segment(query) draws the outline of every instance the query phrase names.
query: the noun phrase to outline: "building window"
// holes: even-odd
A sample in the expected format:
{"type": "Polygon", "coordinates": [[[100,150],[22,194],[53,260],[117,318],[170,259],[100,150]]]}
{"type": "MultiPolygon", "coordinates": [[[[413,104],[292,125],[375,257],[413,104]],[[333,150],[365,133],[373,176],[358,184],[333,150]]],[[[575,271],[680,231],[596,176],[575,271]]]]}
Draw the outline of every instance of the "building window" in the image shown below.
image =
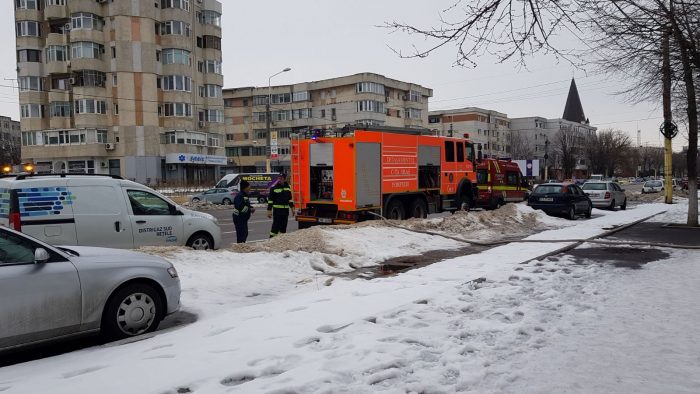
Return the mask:
{"type": "Polygon", "coordinates": [[[222,62],[219,60],[205,60],[198,62],[198,71],[204,73],[208,73],[222,75],[222,62]]]}
{"type": "Polygon", "coordinates": [[[20,106],[21,118],[42,118],[42,106],[39,104],[22,104],[20,106]]]}
{"type": "Polygon", "coordinates": [[[18,9],[35,10],[39,10],[40,4],[40,0],[16,0],[15,2],[17,10],[18,9]]]}
{"type": "Polygon", "coordinates": [[[17,37],[40,37],[41,35],[40,22],[36,21],[18,21],[16,24],[16,31],[17,37]]]}
{"type": "Polygon", "coordinates": [[[37,76],[25,76],[21,77],[18,77],[19,91],[43,91],[43,85],[42,78],[37,76]]]}
{"type": "Polygon", "coordinates": [[[421,93],[417,91],[411,90],[409,94],[409,97],[410,101],[415,102],[421,102],[422,96],[422,94],[421,93]]]}
{"type": "Polygon", "coordinates": [[[17,62],[41,62],[41,56],[42,50],[27,49],[17,50],[17,62]]]}
{"type": "Polygon", "coordinates": [[[161,79],[161,84],[162,90],[169,91],[178,91],[191,92],[191,78],[187,76],[177,75],[170,75],[168,76],[163,76],[161,79]]]}
{"type": "Polygon", "coordinates": [[[439,116],[430,116],[429,119],[429,123],[431,124],[440,123],[441,121],[441,117],[439,116]]]}
{"type": "Polygon", "coordinates": [[[51,102],[50,105],[50,117],[69,117],[72,115],[71,102],[51,102]]]}
{"type": "Polygon", "coordinates": [[[82,12],[71,14],[72,29],[86,29],[102,31],[104,26],[104,19],[97,15],[90,13],[82,12]]]}
{"type": "Polygon", "coordinates": [[[253,99],[253,105],[255,106],[262,105],[266,105],[268,102],[268,96],[264,96],[260,95],[261,96],[254,96],[253,99]]]}
{"type": "Polygon", "coordinates": [[[275,94],[271,95],[271,103],[274,104],[281,104],[290,103],[291,101],[291,94],[289,93],[284,93],[280,94],[275,94]]]}
{"type": "Polygon", "coordinates": [[[46,6],[65,6],[66,2],[66,0],[46,0],[46,6]]]}
{"type": "Polygon", "coordinates": [[[75,114],[106,114],[106,102],[102,100],[90,99],[80,99],[74,101],[75,114]]]}
{"type": "Polygon", "coordinates": [[[254,135],[255,135],[255,139],[266,139],[267,137],[267,131],[265,130],[255,130],[254,135]]]}
{"type": "Polygon", "coordinates": [[[73,75],[74,81],[75,86],[86,87],[104,87],[106,80],[106,73],[94,70],[82,70],[75,72],[73,75]]]}
{"type": "Polygon", "coordinates": [[[72,53],[72,59],[86,58],[95,59],[100,59],[103,52],[104,54],[104,46],[101,44],[85,41],[78,42],[71,43],[72,53]]]}
{"type": "Polygon", "coordinates": [[[385,87],[384,85],[372,82],[361,82],[356,84],[356,89],[357,93],[374,93],[378,94],[385,95],[385,87]]]}
{"type": "Polygon", "coordinates": [[[49,62],[56,61],[61,62],[70,60],[70,52],[68,46],[55,45],[51,45],[46,48],[46,61],[49,62]]]}
{"type": "Polygon", "coordinates": [[[205,35],[201,37],[197,37],[197,46],[201,48],[210,48],[214,49],[221,50],[221,38],[219,37],[209,35],[205,35]]]}
{"type": "Polygon", "coordinates": [[[70,82],[69,77],[62,76],[60,77],[55,77],[51,79],[51,84],[50,89],[53,90],[70,90],[70,82]]]}
{"type": "Polygon", "coordinates": [[[25,146],[32,146],[37,145],[37,143],[36,132],[31,131],[33,132],[22,132],[22,145],[25,146]]]}
{"type": "Polygon", "coordinates": [[[253,112],[253,122],[266,122],[266,117],[267,119],[266,113],[267,112],[253,112]]]}
{"type": "Polygon", "coordinates": [[[189,12],[190,8],[190,0],[161,0],[161,7],[162,9],[169,8],[175,8],[184,10],[189,12]]]}
{"type": "Polygon", "coordinates": [[[182,21],[168,21],[160,23],[160,35],[179,35],[189,37],[191,33],[191,29],[190,24],[182,21]]]}
{"type": "Polygon", "coordinates": [[[304,109],[300,109],[294,110],[292,111],[293,119],[307,119],[312,118],[312,109],[310,108],[306,108],[304,109]]]}
{"type": "Polygon", "coordinates": [[[192,115],[191,108],[191,104],[187,103],[166,103],[163,105],[164,111],[164,116],[169,117],[191,117],[192,115]]]}
{"type": "Polygon", "coordinates": [[[223,110],[215,109],[206,109],[200,113],[200,120],[213,123],[224,123],[224,114],[223,110]]]}
{"type": "Polygon", "coordinates": [[[283,111],[274,111],[270,114],[273,116],[271,116],[273,121],[284,121],[291,120],[292,116],[291,111],[281,110],[283,111]]]}
{"type": "Polygon", "coordinates": [[[162,50],[161,60],[164,65],[170,64],[174,64],[191,65],[191,52],[183,49],[173,48],[167,48],[162,50]]]}
{"type": "Polygon", "coordinates": [[[202,86],[200,86],[199,91],[200,97],[204,97],[215,98],[222,97],[222,86],[218,85],[210,84],[206,84],[202,86]]]}
{"type": "Polygon", "coordinates": [[[361,100],[357,102],[357,112],[370,112],[383,113],[385,112],[384,103],[382,102],[371,100],[361,100]]]}
{"type": "Polygon", "coordinates": [[[203,10],[199,12],[198,11],[197,15],[199,23],[217,26],[221,27],[221,14],[215,11],[211,10],[203,10]]]}
{"type": "Polygon", "coordinates": [[[405,118],[410,119],[421,119],[422,115],[422,110],[413,108],[407,108],[405,111],[405,118]]]}
{"type": "Polygon", "coordinates": [[[368,119],[363,119],[355,122],[356,125],[364,126],[366,127],[383,126],[385,122],[376,120],[368,119]]]}
{"type": "Polygon", "coordinates": [[[309,101],[310,99],[310,93],[307,91],[303,91],[299,92],[294,92],[292,96],[292,100],[295,102],[304,101],[309,101]]]}

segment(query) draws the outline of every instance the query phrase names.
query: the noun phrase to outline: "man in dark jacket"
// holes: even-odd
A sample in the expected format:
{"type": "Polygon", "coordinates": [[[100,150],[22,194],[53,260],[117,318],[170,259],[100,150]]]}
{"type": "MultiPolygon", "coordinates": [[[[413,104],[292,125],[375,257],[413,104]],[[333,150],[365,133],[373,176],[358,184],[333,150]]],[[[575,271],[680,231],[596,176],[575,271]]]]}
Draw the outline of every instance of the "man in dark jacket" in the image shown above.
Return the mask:
{"type": "Polygon", "coordinates": [[[237,243],[245,243],[248,235],[248,222],[252,214],[256,210],[251,205],[249,200],[250,184],[245,180],[240,181],[240,191],[233,200],[233,221],[235,226],[237,241],[237,243]]]}
{"type": "Polygon", "coordinates": [[[277,184],[272,187],[268,198],[267,217],[273,219],[272,226],[270,233],[270,238],[271,238],[281,233],[286,233],[289,213],[291,208],[292,214],[294,217],[294,205],[293,205],[291,189],[287,181],[286,174],[282,173],[280,176],[277,184]]]}

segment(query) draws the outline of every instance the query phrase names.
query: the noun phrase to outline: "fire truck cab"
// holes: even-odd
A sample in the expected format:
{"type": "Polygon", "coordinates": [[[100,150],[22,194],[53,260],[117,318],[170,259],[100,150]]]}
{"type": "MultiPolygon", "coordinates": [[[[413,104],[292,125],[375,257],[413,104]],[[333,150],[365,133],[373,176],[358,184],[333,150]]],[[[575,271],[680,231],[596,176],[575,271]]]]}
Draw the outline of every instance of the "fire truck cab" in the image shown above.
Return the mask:
{"type": "Polygon", "coordinates": [[[391,219],[424,218],[430,213],[446,211],[467,210],[474,205],[477,196],[474,148],[468,139],[430,135],[429,130],[377,127],[367,128],[347,127],[333,132],[318,130],[307,134],[294,136],[292,143],[292,191],[300,229],[317,224],[349,224],[364,220],[376,218],[375,213],[391,219]]]}
{"type": "Polygon", "coordinates": [[[495,209],[503,205],[508,202],[517,202],[525,200],[528,192],[528,188],[526,183],[517,164],[508,159],[502,159],[486,158],[477,163],[477,169],[478,197],[476,204],[477,206],[489,209],[495,209]]]}

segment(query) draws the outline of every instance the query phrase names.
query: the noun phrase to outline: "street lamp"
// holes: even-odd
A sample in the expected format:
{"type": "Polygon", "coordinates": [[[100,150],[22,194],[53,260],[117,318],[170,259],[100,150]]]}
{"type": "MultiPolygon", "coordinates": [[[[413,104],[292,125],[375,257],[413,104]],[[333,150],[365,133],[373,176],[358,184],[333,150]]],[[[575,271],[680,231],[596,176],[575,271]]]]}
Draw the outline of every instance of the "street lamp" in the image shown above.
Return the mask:
{"type": "MultiPolygon", "coordinates": [[[[268,96],[266,108],[266,128],[267,138],[266,136],[267,143],[267,147],[269,147],[271,153],[271,82],[272,78],[278,75],[292,70],[288,67],[272,75],[268,79],[268,96]]],[[[271,171],[271,158],[270,154],[266,154],[266,169],[269,174],[271,171]]]]}
{"type": "Polygon", "coordinates": [[[545,166],[544,173],[545,181],[549,180],[548,179],[548,150],[549,142],[547,138],[545,141],[545,152],[544,156],[545,166]]]}

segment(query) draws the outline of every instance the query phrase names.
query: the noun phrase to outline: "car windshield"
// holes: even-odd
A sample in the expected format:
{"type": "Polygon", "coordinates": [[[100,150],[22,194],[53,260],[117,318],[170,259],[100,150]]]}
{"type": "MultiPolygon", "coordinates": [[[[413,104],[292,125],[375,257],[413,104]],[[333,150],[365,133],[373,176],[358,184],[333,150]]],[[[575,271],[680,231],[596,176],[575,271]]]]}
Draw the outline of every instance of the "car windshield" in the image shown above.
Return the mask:
{"type": "Polygon", "coordinates": [[[607,188],[605,183],[587,183],[583,185],[582,189],[585,190],[606,190],[606,188],[607,188]]]}
{"type": "Polygon", "coordinates": [[[562,191],[563,186],[559,185],[549,185],[545,184],[539,186],[535,189],[533,193],[536,194],[544,194],[557,193],[561,193],[562,191]]]}

